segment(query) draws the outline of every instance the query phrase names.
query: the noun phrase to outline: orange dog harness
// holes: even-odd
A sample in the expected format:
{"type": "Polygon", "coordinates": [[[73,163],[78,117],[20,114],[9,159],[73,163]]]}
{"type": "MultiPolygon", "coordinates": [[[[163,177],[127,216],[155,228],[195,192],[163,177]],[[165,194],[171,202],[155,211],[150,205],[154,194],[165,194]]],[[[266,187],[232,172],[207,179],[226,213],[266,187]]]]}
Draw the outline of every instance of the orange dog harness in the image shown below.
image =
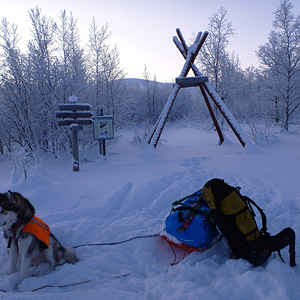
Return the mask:
{"type": "Polygon", "coordinates": [[[25,232],[30,233],[37,237],[40,241],[44,243],[46,249],[47,248],[49,247],[50,227],[42,220],[39,218],[35,216],[24,226],[24,227],[22,231],[25,232]]]}

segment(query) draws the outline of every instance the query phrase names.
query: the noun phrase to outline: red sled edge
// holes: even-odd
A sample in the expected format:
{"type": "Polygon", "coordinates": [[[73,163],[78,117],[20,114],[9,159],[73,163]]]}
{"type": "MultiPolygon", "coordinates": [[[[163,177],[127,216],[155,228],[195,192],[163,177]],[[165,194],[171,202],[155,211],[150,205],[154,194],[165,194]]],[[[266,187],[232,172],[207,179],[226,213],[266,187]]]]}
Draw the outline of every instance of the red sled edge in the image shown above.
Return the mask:
{"type": "Polygon", "coordinates": [[[191,253],[194,251],[203,252],[207,250],[207,249],[211,247],[211,245],[204,247],[197,247],[191,246],[181,242],[173,236],[164,231],[163,230],[160,234],[160,237],[163,239],[170,245],[183,250],[187,252],[191,253]]]}

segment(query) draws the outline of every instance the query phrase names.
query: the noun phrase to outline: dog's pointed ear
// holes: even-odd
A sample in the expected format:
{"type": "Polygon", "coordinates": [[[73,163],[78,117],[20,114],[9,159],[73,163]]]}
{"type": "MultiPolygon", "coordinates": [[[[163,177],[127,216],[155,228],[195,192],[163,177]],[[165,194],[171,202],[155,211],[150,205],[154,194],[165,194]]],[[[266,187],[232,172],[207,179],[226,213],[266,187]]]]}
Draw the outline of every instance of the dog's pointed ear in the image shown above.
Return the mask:
{"type": "Polygon", "coordinates": [[[7,194],[8,199],[12,202],[11,203],[17,206],[17,202],[14,196],[13,197],[13,193],[9,190],[7,194]]]}

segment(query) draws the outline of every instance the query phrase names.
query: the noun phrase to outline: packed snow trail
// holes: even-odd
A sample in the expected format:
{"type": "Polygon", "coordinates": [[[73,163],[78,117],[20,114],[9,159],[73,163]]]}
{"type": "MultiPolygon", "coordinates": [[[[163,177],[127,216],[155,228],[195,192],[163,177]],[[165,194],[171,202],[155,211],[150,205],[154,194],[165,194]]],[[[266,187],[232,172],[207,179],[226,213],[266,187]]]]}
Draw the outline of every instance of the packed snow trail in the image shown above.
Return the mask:
{"type": "MultiPolygon", "coordinates": [[[[238,142],[228,142],[218,147],[216,132],[207,132],[191,127],[166,127],[160,147],[154,150],[131,144],[133,133],[125,131],[118,143],[110,145],[107,158],[82,163],[80,172],[72,172],[71,159],[61,156],[57,159],[49,158],[33,170],[25,182],[16,171],[9,176],[11,165],[0,158],[1,177],[7,177],[0,185],[1,193],[9,189],[20,192],[32,202],[38,215],[49,224],[51,230],[64,246],[122,241],[136,236],[159,233],[163,229],[165,218],[170,211],[172,202],[196,191],[208,180],[215,177],[224,178],[229,184],[241,187],[241,192],[256,201],[266,214],[270,233],[275,234],[289,225],[295,230],[297,237],[300,230],[300,206],[299,168],[300,152],[299,128],[294,126],[294,132],[282,133],[275,129],[268,142],[254,151],[244,151],[238,142]]],[[[174,254],[171,248],[162,238],[135,239],[127,243],[110,246],[83,247],[75,250],[79,260],[76,265],[62,265],[49,275],[25,279],[17,292],[11,290],[18,274],[6,275],[8,264],[4,238],[0,238],[1,288],[10,292],[1,294],[1,299],[87,299],[103,298],[112,300],[117,299],[184,299],[229,300],[251,299],[265,300],[300,299],[299,243],[296,239],[296,268],[291,268],[277,257],[272,256],[266,265],[254,268],[246,260],[229,260],[229,252],[223,243],[218,243],[202,254],[194,252],[173,267],[174,254]],[[47,285],[61,286],[83,281],[90,281],[84,284],[60,288],[44,288],[34,292],[30,291],[47,285]]],[[[281,254],[288,262],[288,249],[284,249],[281,254]]],[[[225,132],[229,139],[236,141],[230,132],[225,132]]]]}

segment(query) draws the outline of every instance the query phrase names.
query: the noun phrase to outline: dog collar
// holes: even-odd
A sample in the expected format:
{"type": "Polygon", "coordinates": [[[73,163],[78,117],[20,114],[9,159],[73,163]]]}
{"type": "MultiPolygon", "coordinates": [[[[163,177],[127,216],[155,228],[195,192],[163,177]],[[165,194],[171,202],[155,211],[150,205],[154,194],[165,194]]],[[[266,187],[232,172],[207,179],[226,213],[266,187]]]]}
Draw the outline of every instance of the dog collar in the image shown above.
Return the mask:
{"type": "Polygon", "coordinates": [[[13,234],[11,237],[9,237],[7,248],[10,248],[11,246],[12,240],[15,240],[16,238],[17,231],[20,225],[20,222],[14,224],[17,224],[8,230],[14,233],[13,234]]]}
{"type": "Polygon", "coordinates": [[[13,227],[9,229],[9,231],[13,232],[13,236],[14,238],[13,239],[17,238],[16,237],[16,233],[20,225],[20,222],[16,222],[15,224],[14,222],[14,226],[11,226],[13,227]]]}
{"type": "Polygon", "coordinates": [[[7,248],[9,249],[11,246],[12,241],[12,237],[10,237],[8,241],[7,248]]]}

